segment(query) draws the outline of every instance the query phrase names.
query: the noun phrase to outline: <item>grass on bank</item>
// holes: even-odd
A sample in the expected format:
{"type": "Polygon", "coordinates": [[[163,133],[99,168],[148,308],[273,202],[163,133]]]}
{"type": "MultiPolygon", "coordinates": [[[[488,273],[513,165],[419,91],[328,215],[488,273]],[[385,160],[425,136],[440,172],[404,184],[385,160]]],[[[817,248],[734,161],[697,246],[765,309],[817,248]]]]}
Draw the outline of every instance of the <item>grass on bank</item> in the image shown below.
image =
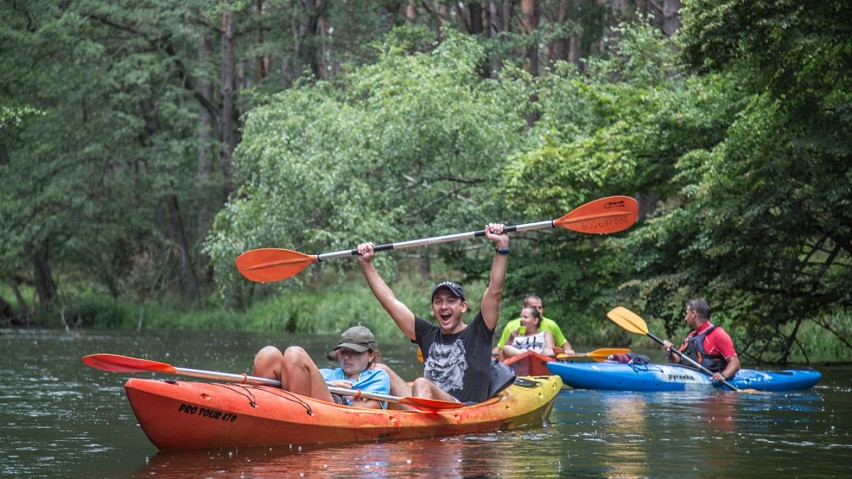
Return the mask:
{"type": "MultiPolygon", "coordinates": [[[[115,300],[101,292],[85,289],[62,297],[55,309],[32,319],[31,327],[96,329],[139,330],[179,330],[244,331],[274,333],[296,333],[337,334],[351,326],[360,324],[370,328],[379,339],[399,340],[400,334],[396,326],[379,304],[363,281],[348,281],[315,289],[291,290],[256,302],[244,312],[218,307],[187,309],[175,297],[146,302],[115,300]]],[[[559,316],[551,316],[560,322],[567,337],[579,352],[587,347],[631,347],[638,350],[653,350],[659,347],[650,338],[628,333],[604,318],[588,318],[572,317],[566,322],[559,316]]],[[[852,350],[835,336],[812,322],[802,324],[797,336],[798,343],[791,357],[792,363],[852,362],[852,350]]],[[[431,319],[429,288],[421,279],[400,278],[393,282],[394,291],[415,313],[431,319]]],[[[839,312],[823,320],[847,339],[852,335],[852,316],[839,312]]],[[[471,306],[465,321],[470,321],[479,308],[478,304],[485,287],[484,281],[464,285],[471,306]]],[[[506,322],[516,317],[521,298],[506,298],[497,330],[498,335],[506,322]]],[[[10,287],[0,288],[0,297],[14,307],[16,303],[10,287]]],[[[31,288],[21,287],[26,299],[34,294],[31,288]]],[[[686,330],[677,332],[682,336],[667,339],[677,342],[686,334],[686,330]]],[[[658,337],[663,331],[656,331],[649,325],[658,337]]],[[[0,328],[10,326],[0,321],[0,328]]],[[[725,329],[734,330],[724,323],[725,329]]]]}

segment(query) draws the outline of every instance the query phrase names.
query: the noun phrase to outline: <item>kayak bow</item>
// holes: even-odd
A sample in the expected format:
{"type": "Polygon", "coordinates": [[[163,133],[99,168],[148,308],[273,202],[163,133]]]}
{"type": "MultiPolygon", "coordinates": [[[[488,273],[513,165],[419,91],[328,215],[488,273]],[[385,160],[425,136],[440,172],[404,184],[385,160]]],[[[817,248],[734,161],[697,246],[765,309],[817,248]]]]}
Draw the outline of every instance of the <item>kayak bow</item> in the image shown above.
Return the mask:
{"type": "MultiPolygon", "coordinates": [[[[574,363],[552,362],[547,364],[551,373],[560,376],[565,384],[573,388],[627,391],[680,391],[725,388],[721,383],[712,381],[708,376],[693,368],[677,364],[649,364],[601,363],[574,363]]],[[[783,391],[807,389],[815,385],[822,377],[818,371],[808,370],[785,370],[776,372],[746,369],[741,369],[729,382],[738,389],[751,389],[759,391],[783,391]]]]}
{"type": "Polygon", "coordinates": [[[171,381],[132,378],[125,383],[128,399],[141,427],[151,442],[161,450],[259,446],[325,444],[367,441],[378,441],[464,434],[538,426],[548,417],[563,382],[556,375],[545,378],[520,378],[498,396],[482,403],[460,408],[426,412],[371,409],[343,406],[298,395],[275,387],[235,383],[210,383],[171,381]]]}

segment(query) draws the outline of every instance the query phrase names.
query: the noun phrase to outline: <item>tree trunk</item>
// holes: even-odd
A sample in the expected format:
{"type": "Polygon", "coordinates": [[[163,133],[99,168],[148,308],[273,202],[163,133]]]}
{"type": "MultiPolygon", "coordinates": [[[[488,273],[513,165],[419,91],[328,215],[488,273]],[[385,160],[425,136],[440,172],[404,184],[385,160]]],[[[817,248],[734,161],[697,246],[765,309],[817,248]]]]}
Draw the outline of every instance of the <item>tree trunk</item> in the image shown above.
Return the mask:
{"type": "MultiPolygon", "coordinates": [[[[678,31],[681,25],[680,18],[680,10],[682,5],[680,0],[663,0],[663,5],[662,10],[660,13],[661,17],[659,21],[660,23],[660,27],[667,36],[672,36],[678,31]]],[[[652,2],[653,4],[657,2],[652,2]]]]}
{"type": "Polygon", "coordinates": [[[56,286],[52,276],[49,261],[49,248],[47,242],[43,242],[37,245],[29,245],[27,249],[33,266],[35,287],[42,307],[48,308],[54,304],[56,297],[56,286]]]}
{"type": "MultiPolygon", "coordinates": [[[[500,33],[509,31],[510,20],[512,15],[513,1],[493,2],[488,2],[488,30],[486,36],[490,38],[496,38],[500,33]]],[[[495,59],[492,64],[491,69],[491,75],[493,79],[502,69],[502,64],[499,60],[495,59]]]]}
{"type": "Polygon", "coordinates": [[[482,34],[484,30],[483,20],[482,18],[483,14],[482,5],[477,2],[472,2],[468,4],[468,9],[470,17],[469,28],[469,33],[475,35],[482,34]]]}
{"type": "Polygon", "coordinates": [[[415,0],[408,0],[408,2],[403,5],[400,5],[400,9],[402,14],[407,18],[414,21],[416,15],[415,0]]]}
{"type": "MultiPolygon", "coordinates": [[[[568,61],[568,57],[571,39],[569,36],[565,38],[561,38],[551,43],[550,48],[549,63],[554,63],[559,60],[568,61]]],[[[564,26],[568,20],[573,8],[572,0],[561,0],[556,20],[560,26],[564,26]]]]}
{"type": "Polygon", "coordinates": [[[318,25],[318,32],[320,41],[320,53],[318,56],[320,78],[324,80],[339,73],[338,65],[334,61],[334,56],[331,51],[331,43],[327,34],[333,26],[326,17],[320,17],[318,25]]]}
{"type": "Polygon", "coordinates": [[[27,309],[26,302],[19,288],[17,279],[13,277],[14,278],[10,278],[9,283],[15,297],[18,305],[18,309],[20,312],[18,316],[22,317],[30,315],[27,309]]]}
{"type": "MultiPolygon", "coordinates": [[[[583,47],[583,29],[582,27],[572,35],[569,41],[568,52],[568,61],[578,66],[582,66],[580,59],[585,55],[585,50],[583,47]]],[[[578,15],[578,10],[583,2],[588,3],[595,1],[593,0],[572,0],[571,14],[578,15]]],[[[575,16],[575,18],[579,24],[579,18],[575,16]]],[[[586,5],[587,8],[590,5],[586,5]]]]}
{"type": "Polygon", "coordinates": [[[505,1],[501,2],[489,2],[489,31],[491,32],[490,37],[495,37],[500,33],[505,32],[509,30],[509,26],[513,4],[511,1],[505,1]]]}
{"type": "Polygon", "coordinates": [[[0,305],[2,305],[2,317],[6,318],[6,323],[9,325],[29,325],[32,317],[32,312],[28,310],[27,305],[18,285],[18,280],[14,276],[9,278],[8,283],[15,297],[18,307],[18,312],[17,314],[12,310],[11,305],[6,304],[0,297],[0,305]]]}
{"type": "Polygon", "coordinates": [[[165,194],[166,218],[178,262],[178,271],[181,287],[182,298],[188,303],[193,303],[199,299],[199,289],[198,282],[193,267],[190,256],[190,251],[184,228],[176,195],[172,193],[165,194]]]}
{"type": "MultiPolygon", "coordinates": [[[[217,195],[211,195],[212,178],[215,168],[214,160],[215,154],[212,147],[215,143],[214,134],[216,130],[216,120],[212,113],[203,105],[199,105],[198,109],[200,125],[198,136],[198,146],[197,184],[200,190],[200,200],[198,208],[197,234],[199,238],[204,237],[212,221],[215,210],[213,200],[217,195]]],[[[208,36],[201,40],[198,55],[200,64],[207,64],[212,50],[211,40],[208,36]]],[[[199,92],[208,102],[212,103],[214,94],[213,86],[210,82],[203,80],[199,84],[199,92]]]]}
{"type": "MultiPolygon", "coordinates": [[[[213,221],[214,215],[220,204],[218,200],[220,193],[227,195],[224,191],[220,192],[214,177],[216,166],[215,162],[216,154],[214,147],[216,140],[214,132],[217,131],[216,119],[210,110],[203,105],[199,103],[199,119],[197,181],[199,196],[195,237],[200,238],[205,237],[213,221]]],[[[207,64],[212,53],[212,42],[210,38],[205,36],[200,43],[198,56],[200,64],[207,64]]],[[[214,88],[211,82],[202,79],[198,86],[200,95],[210,104],[214,102],[214,88]]],[[[205,282],[209,284],[213,282],[213,271],[211,265],[204,274],[205,282]]],[[[199,264],[210,265],[209,258],[201,251],[199,264]]]]}
{"type": "Polygon", "coordinates": [[[234,130],[234,116],[235,112],[234,103],[235,68],[233,31],[232,24],[232,18],[230,8],[233,0],[229,0],[227,8],[223,11],[221,33],[221,89],[220,136],[223,147],[220,161],[223,178],[223,200],[226,202],[233,190],[232,167],[232,154],[238,142],[234,130]]]}
{"type": "MultiPolygon", "coordinates": [[[[527,35],[533,35],[538,27],[540,22],[540,10],[537,0],[521,0],[521,25],[527,35]]],[[[538,42],[533,42],[526,48],[526,55],[527,61],[524,65],[524,70],[531,73],[532,75],[537,76],[539,72],[539,55],[538,42]]]]}
{"type": "MultiPolygon", "coordinates": [[[[599,54],[605,51],[605,44],[608,32],[610,32],[613,27],[617,26],[616,16],[611,11],[609,15],[604,15],[604,19],[606,22],[602,28],[594,42],[592,42],[590,48],[583,54],[593,53],[597,53],[599,54]]],[[[602,10],[605,9],[608,0],[594,0],[602,10]]],[[[617,1],[613,3],[621,3],[617,1]]]]}
{"type": "Polygon", "coordinates": [[[309,66],[312,73],[318,78],[320,78],[319,64],[317,56],[317,43],[319,18],[320,18],[325,7],[323,0],[302,0],[304,13],[300,18],[298,28],[299,44],[298,42],[297,56],[301,66],[309,66]]]}
{"type": "MultiPolygon", "coordinates": [[[[174,192],[170,191],[163,195],[165,211],[166,229],[170,238],[178,260],[178,276],[180,281],[182,297],[187,303],[194,303],[199,297],[199,285],[193,267],[186,234],[178,205],[178,199],[174,192]]],[[[161,131],[154,104],[151,99],[146,99],[140,104],[146,123],[146,132],[149,136],[153,136],[161,131]]],[[[168,177],[168,171],[161,169],[160,173],[168,177]]]]}
{"type": "MultiPolygon", "coordinates": [[[[262,82],[268,75],[271,61],[269,54],[264,54],[256,58],[256,74],[258,83],[262,82]]],[[[266,3],[264,0],[255,0],[253,10],[254,8],[254,13],[260,23],[262,24],[261,18],[265,15],[266,3]]],[[[264,38],[262,29],[257,29],[255,43],[259,47],[263,46],[264,42],[264,38]]]]}

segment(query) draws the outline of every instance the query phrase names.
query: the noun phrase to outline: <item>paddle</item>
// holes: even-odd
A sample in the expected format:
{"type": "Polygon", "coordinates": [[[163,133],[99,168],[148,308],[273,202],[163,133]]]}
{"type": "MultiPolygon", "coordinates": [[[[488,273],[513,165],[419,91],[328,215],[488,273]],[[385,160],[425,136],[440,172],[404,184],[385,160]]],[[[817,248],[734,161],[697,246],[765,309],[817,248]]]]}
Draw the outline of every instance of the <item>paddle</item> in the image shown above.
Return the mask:
{"type": "MultiPolygon", "coordinates": [[[[626,330],[633,333],[646,335],[659,344],[664,345],[662,340],[648,331],[645,321],[635,313],[623,307],[619,306],[610,311],[607,315],[611,320],[626,330]]],[[[674,347],[670,350],[682,358],[705,374],[712,376],[713,372],[687,356],[684,355],[674,347]]],[[[733,390],[739,392],[753,392],[758,393],[759,391],[752,389],[739,389],[726,380],[721,380],[723,384],[733,390]]]]}
{"type": "Polygon", "coordinates": [[[561,360],[587,357],[599,362],[606,360],[610,355],[621,354],[626,354],[631,352],[631,350],[626,348],[600,348],[587,353],[561,354],[556,355],[556,360],[561,360]]]}
{"type": "MultiPolygon", "coordinates": [[[[212,379],[228,380],[243,383],[250,383],[281,387],[281,382],[274,379],[238,374],[175,367],[170,364],[132,357],[104,353],[88,355],[82,358],[83,363],[89,366],[103,371],[124,373],[131,372],[156,372],[170,374],[175,374],[212,379]]],[[[410,397],[399,397],[381,394],[328,386],[331,393],[349,396],[360,397],[382,401],[394,402],[411,406],[420,410],[431,411],[460,408],[466,405],[461,403],[424,398],[410,397]]]]}
{"type": "MultiPolygon", "coordinates": [[[[581,233],[598,234],[614,233],[629,228],[638,218],[638,204],[635,199],[625,196],[612,196],[599,199],[585,204],[575,209],[558,219],[518,225],[506,227],[504,231],[508,233],[534,230],[557,226],[581,233]]],[[[340,257],[357,255],[357,249],[352,249],[314,255],[310,255],[286,249],[274,248],[261,248],[248,251],[240,255],[236,261],[237,268],[247,279],[257,282],[270,282],[285,279],[297,274],[313,263],[340,257]]],[[[485,232],[481,230],[375,246],[375,252],[470,239],[484,236],[485,232]]]]}

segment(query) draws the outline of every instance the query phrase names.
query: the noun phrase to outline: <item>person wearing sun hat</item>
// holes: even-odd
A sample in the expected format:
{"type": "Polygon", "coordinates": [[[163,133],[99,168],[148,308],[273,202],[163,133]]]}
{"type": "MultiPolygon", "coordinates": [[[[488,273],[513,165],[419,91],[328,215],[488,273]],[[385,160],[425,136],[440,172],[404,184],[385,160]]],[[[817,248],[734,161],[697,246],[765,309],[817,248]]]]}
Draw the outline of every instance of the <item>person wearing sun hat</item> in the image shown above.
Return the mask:
{"type": "Polygon", "coordinates": [[[290,346],[283,353],[275,346],[266,346],[257,353],[254,360],[253,375],[281,380],[281,388],[298,394],[344,405],[371,408],[387,408],[387,402],[334,394],[329,391],[328,386],[336,387],[386,395],[390,393],[390,377],[386,370],[377,366],[380,355],[374,335],[368,328],[361,326],[354,326],[343,332],[338,343],[333,352],[340,366],[333,369],[319,368],[302,347],[290,346]]]}
{"type": "Polygon", "coordinates": [[[368,328],[359,325],[350,328],[342,333],[339,343],[334,349],[336,352],[342,348],[347,348],[359,353],[370,350],[376,350],[378,349],[374,335],[368,328]]]}
{"type": "Polygon", "coordinates": [[[467,403],[481,402],[488,398],[490,392],[491,358],[491,344],[498,319],[509,254],[509,237],[503,224],[492,223],[485,226],[483,235],[494,244],[494,254],[488,286],[483,294],[479,312],[468,325],[462,318],[469,308],[464,291],[459,284],[449,280],[440,282],[433,287],[431,296],[432,310],[437,324],[418,317],[403,303],[397,299],[394,293],[381,277],[372,262],[376,246],[372,243],[362,243],[357,248],[358,260],[369,286],[378,300],[404,334],[418,345],[425,359],[423,377],[417,378],[410,386],[395,375],[391,375],[391,390],[395,395],[420,397],[448,401],[457,401],[467,403]]]}

